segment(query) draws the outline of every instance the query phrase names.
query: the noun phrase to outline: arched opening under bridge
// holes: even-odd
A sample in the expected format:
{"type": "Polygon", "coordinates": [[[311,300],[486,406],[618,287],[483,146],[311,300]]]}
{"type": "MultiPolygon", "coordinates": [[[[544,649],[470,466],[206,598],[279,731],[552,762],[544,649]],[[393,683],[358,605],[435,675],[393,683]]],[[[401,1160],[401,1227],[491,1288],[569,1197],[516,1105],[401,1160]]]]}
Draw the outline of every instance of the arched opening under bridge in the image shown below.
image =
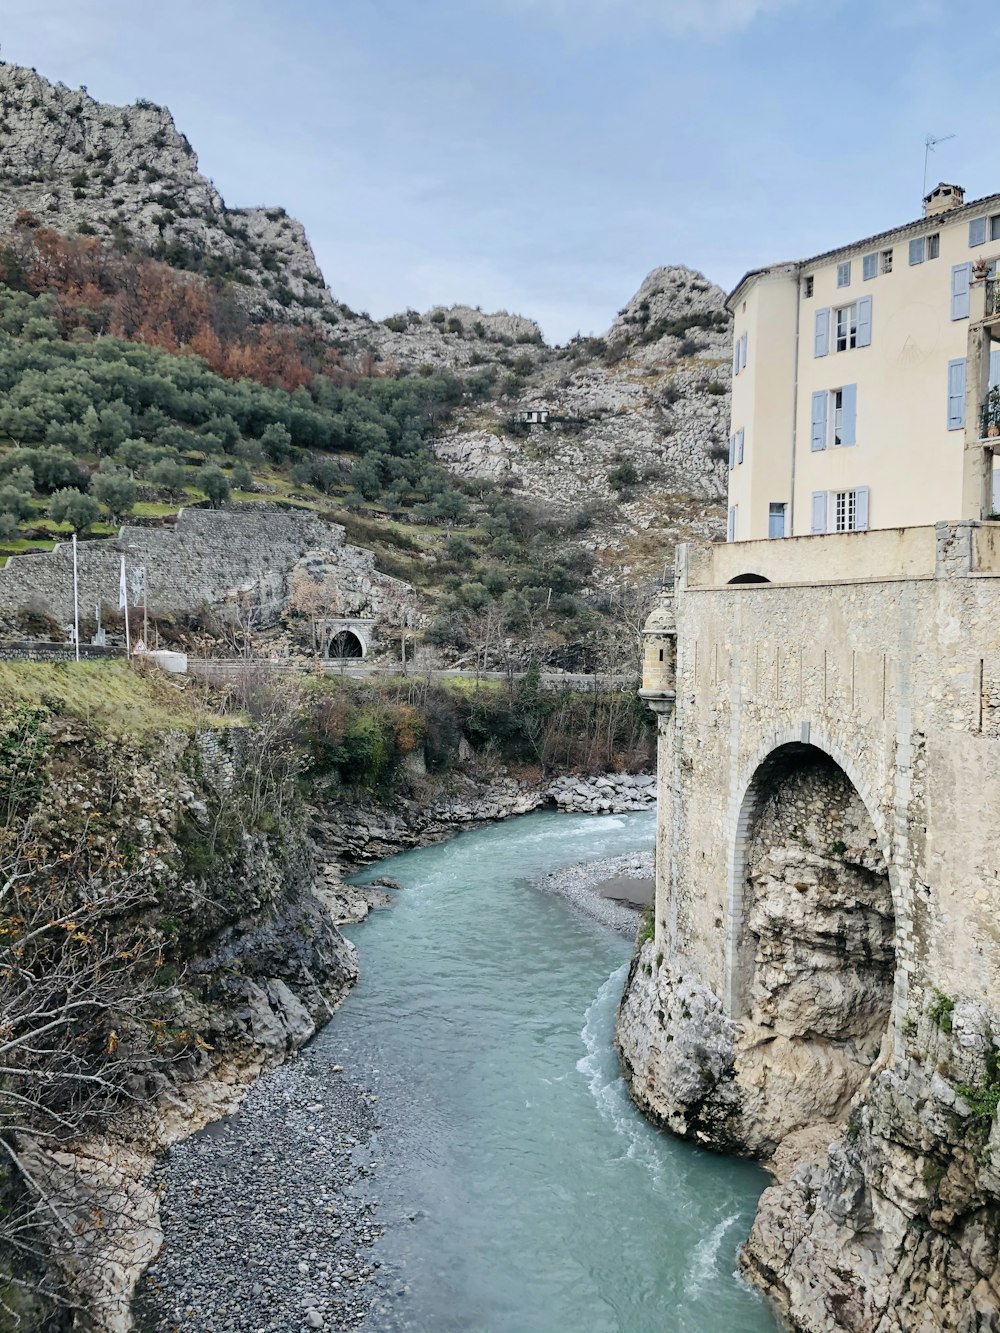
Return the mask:
{"type": "Polygon", "coordinates": [[[831,1047],[829,1054],[859,1082],[877,1055],[891,1015],[895,965],[895,918],[889,866],[872,814],[845,769],[817,745],[796,742],[778,746],[756,767],[745,792],[738,820],[729,906],[730,925],[728,995],[731,1014],[767,1034],[808,1042],[815,1053],[831,1047]]]}

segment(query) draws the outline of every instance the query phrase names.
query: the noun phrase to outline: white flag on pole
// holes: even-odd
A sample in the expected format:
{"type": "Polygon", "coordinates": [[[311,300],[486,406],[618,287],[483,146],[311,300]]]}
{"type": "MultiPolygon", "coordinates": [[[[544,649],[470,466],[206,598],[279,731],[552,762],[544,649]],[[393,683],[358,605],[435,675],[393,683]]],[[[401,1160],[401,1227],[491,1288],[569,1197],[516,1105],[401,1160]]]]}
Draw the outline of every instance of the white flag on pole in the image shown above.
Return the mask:
{"type": "Polygon", "coordinates": [[[125,608],[128,603],[125,563],[125,558],[123,554],[121,560],[119,593],[118,600],[118,605],[119,609],[125,608]]]}

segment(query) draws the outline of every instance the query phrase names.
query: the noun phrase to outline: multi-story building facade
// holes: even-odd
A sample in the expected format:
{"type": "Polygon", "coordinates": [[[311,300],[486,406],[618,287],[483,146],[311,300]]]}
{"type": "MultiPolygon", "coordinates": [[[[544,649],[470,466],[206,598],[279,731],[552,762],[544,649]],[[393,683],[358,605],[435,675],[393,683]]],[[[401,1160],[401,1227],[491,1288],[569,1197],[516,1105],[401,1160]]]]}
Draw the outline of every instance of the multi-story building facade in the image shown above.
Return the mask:
{"type": "Polygon", "coordinates": [[[1000,471],[994,471],[994,431],[1000,432],[1000,322],[995,274],[1000,252],[1000,194],[965,203],[962,188],[942,183],[925,198],[923,218],[806,260],[779,264],[747,273],[727,300],[734,327],[728,538],[732,541],[930,524],[943,519],[980,519],[1000,510],[1000,471]]]}

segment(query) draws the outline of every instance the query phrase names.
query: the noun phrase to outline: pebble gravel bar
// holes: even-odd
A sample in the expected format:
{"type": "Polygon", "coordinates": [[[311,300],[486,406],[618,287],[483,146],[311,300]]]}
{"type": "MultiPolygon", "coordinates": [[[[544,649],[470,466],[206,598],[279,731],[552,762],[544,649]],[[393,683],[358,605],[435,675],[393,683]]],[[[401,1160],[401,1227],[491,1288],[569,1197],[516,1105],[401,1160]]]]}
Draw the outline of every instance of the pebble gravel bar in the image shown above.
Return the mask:
{"type": "Polygon", "coordinates": [[[365,1317],[371,1299],[369,1285],[378,1264],[370,1249],[380,1232],[368,1183],[379,1168],[368,1145],[377,1128],[375,1095],[348,1080],[326,1051],[311,1047],[257,1084],[236,1114],[174,1147],[157,1170],[164,1193],[162,1219],[165,1241],[159,1257],[144,1276],[136,1300],[136,1328],[144,1333],[293,1333],[356,1328],[365,1317]]]}

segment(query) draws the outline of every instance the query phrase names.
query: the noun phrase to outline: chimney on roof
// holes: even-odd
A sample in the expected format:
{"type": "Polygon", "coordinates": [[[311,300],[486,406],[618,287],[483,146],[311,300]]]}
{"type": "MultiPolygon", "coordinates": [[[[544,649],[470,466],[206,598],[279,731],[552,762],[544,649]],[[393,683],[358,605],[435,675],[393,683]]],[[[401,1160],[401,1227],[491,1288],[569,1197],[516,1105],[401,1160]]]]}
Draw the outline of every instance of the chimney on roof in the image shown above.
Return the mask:
{"type": "Polygon", "coordinates": [[[965,192],[963,187],[952,184],[940,183],[923,199],[923,215],[929,218],[958,208],[963,205],[965,192]]]}

